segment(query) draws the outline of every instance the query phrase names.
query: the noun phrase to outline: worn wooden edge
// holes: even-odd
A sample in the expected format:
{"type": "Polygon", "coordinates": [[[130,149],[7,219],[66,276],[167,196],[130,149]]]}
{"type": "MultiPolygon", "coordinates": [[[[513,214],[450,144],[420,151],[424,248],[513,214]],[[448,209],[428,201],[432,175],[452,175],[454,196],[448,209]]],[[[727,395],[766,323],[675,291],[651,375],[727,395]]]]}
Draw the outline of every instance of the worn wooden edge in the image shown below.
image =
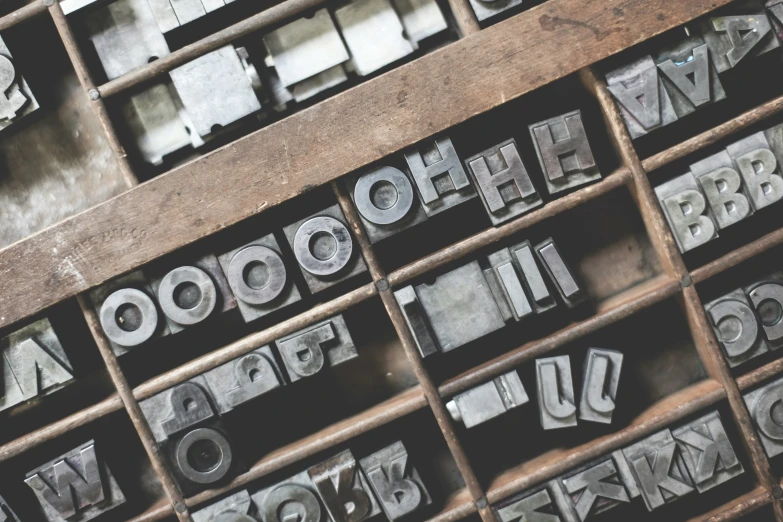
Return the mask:
{"type": "Polygon", "coordinates": [[[713,261],[691,271],[691,277],[694,283],[700,283],[763,253],[777,246],[783,244],[783,227],[782,227],[754,241],[736,249],[713,261]]]}
{"type": "Polygon", "coordinates": [[[739,519],[765,506],[769,505],[772,501],[772,495],[763,488],[759,486],[747,493],[731,500],[720,506],[704,514],[689,519],[687,522],[727,522],[739,519]]]}
{"type": "Polygon", "coordinates": [[[0,251],[0,327],[6,326],[192,242],[401,149],[673,27],[678,26],[730,1],[724,0],[552,0],[398,68],[256,132],[0,251]],[[441,110],[433,109],[432,100],[438,100],[441,110]]]}

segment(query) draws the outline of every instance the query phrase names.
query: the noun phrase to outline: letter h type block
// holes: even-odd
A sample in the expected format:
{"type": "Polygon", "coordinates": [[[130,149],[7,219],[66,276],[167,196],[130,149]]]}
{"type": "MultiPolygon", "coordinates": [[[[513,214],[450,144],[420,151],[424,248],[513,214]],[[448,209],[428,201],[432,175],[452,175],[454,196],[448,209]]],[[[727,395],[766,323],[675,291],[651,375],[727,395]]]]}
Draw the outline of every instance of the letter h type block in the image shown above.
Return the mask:
{"type": "Polygon", "coordinates": [[[314,375],[320,371],[327,362],[329,366],[335,366],[359,356],[342,315],[338,315],[280,339],[275,342],[284,364],[288,372],[289,380],[293,382],[314,375]]]}
{"type": "Polygon", "coordinates": [[[85,521],[93,519],[125,502],[124,496],[106,464],[97,458],[94,441],[90,441],[27,474],[25,481],[34,491],[49,522],[63,522],[78,515],[78,520],[85,521]]]}
{"type": "Polygon", "coordinates": [[[388,519],[393,522],[406,516],[432,503],[431,498],[417,470],[409,461],[409,455],[402,442],[398,441],[391,445],[362,459],[359,464],[366,475],[370,486],[377,496],[381,506],[388,519]]]}
{"type": "Polygon", "coordinates": [[[647,509],[651,511],[673,501],[694,491],[694,486],[684,461],[679,453],[677,445],[670,431],[666,429],[624,449],[622,451],[637,482],[647,509]]]}
{"type": "Polygon", "coordinates": [[[543,204],[543,202],[532,183],[520,156],[514,139],[509,139],[468,159],[466,163],[478,187],[482,200],[491,220],[494,226],[501,224],[543,204]]]}
{"type": "Polygon", "coordinates": [[[750,412],[756,426],[759,436],[767,454],[771,458],[783,453],[783,419],[777,406],[783,401],[783,377],[764,386],[743,395],[744,400],[750,412]]]}
{"type": "Polygon", "coordinates": [[[575,111],[531,125],[529,129],[544,176],[547,188],[551,195],[566,190],[600,179],[601,175],[596,165],[585,131],[580,111],[575,111]]]}
{"type": "Polygon", "coordinates": [[[711,211],[708,207],[706,199],[700,190],[692,173],[688,172],[655,188],[655,192],[680,251],[684,253],[704,244],[718,236],[717,227],[711,211]]]}

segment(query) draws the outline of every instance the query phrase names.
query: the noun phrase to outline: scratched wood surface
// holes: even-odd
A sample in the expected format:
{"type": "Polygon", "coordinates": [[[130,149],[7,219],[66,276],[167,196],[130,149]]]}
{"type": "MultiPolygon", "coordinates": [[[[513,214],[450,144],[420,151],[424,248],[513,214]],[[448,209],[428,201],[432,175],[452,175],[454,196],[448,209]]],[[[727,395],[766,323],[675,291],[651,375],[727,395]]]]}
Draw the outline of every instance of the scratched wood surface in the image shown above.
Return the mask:
{"type": "Polygon", "coordinates": [[[552,81],[729,2],[729,0],[553,0],[464,39],[261,130],[29,238],[0,251],[0,327],[6,326],[53,304],[291,198],[552,81]]]}

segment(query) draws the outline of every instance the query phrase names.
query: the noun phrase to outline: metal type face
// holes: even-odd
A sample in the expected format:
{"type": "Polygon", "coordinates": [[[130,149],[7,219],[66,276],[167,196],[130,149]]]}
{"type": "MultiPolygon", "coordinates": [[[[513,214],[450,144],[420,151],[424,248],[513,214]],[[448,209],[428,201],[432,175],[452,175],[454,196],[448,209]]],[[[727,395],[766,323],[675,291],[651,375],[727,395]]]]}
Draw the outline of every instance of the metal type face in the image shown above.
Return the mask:
{"type": "Polygon", "coordinates": [[[395,297],[401,308],[407,325],[413,336],[420,354],[423,358],[438,352],[438,346],[428,322],[426,315],[413,287],[414,286],[408,286],[394,292],[395,297]]]}
{"type": "Polygon", "coordinates": [[[582,303],[587,297],[579,286],[572,271],[564,261],[552,238],[549,238],[543,242],[536,245],[534,249],[537,256],[543,265],[547,273],[555,284],[556,289],[566,305],[570,308],[572,308],[582,303]]]}
{"type": "Polygon", "coordinates": [[[12,55],[4,42],[0,37],[0,130],[1,130],[38,109],[39,105],[28,85],[24,78],[16,70],[12,55]]]}
{"type": "Polygon", "coordinates": [[[103,303],[99,314],[101,325],[107,337],[115,343],[128,348],[137,346],[149,340],[156,332],[158,325],[158,314],[155,304],[149,296],[140,290],[133,288],[123,288],[112,293],[103,303]]]}
{"type": "Polygon", "coordinates": [[[655,193],[663,210],[681,253],[684,253],[704,244],[718,236],[717,227],[711,213],[708,208],[706,199],[700,190],[692,173],[689,172],[654,188],[655,193]]]}
{"type": "Polygon", "coordinates": [[[579,409],[579,419],[589,421],[610,424],[612,420],[612,415],[616,406],[616,398],[623,358],[623,353],[617,351],[604,349],[590,348],[587,353],[584,365],[583,384],[579,409]]]}
{"type": "Polygon", "coordinates": [[[150,6],[153,12],[160,30],[165,33],[199,18],[235,0],[149,0],[150,6]]]}
{"type": "Polygon", "coordinates": [[[146,0],[118,0],[88,14],[85,19],[89,35],[109,81],[135,69],[171,53],[165,38],[157,26],[151,8],[146,0]]]}
{"type": "Polygon", "coordinates": [[[720,344],[729,365],[735,367],[754,357],[758,356],[768,351],[768,347],[765,341],[760,335],[760,330],[757,319],[750,302],[743,291],[738,289],[705,305],[705,310],[710,318],[714,332],[720,344]]]}
{"type": "Polygon", "coordinates": [[[188,381],[159,393],[141,401],[139,404],[149,424],[155,440],[160,443],[166,442],[169,437],[200,423],[214,418],[216,415],[210,402],[212,394],[207,381],[204,375],[199,375],[188,381]]]}
{"type": "Polygon", "coordinates": [[[472,8],[479,22],[487,20],[499,14],[522,4],[524,0],[469,0],[472,8]]]}
{"type": "Polygon", "coordinates": [[[478,263],[474,261],[440,276],[431,284],[420,284],[415,286],[414,290],[426,318],[436,339],[438,347],[442,352],[448,352],[503,327],[505,323],[481,269],[478,263]]]}
{"type": "Polygon", "coordinates": [[[278,243],[272,233],[259,239],[219,256],[218,260],[226,275],[230,287],[237,299],[237,304],[246,323],[301,300],[301,296],[294,281],[288,277],[287,270],[278,243]]]}
{"type": "Polygon", "coordinates": [[[540,418],[543,429],[548,430],[576,426],[577,422],[573,385],[569,356],[565,355],[536,360],[537,391],[540,418]]]}
{"type": "Polygon", "coordinates": [[[512,409],[527,403],[529,399],[517,371],[512,371],[497,378],[492,381],[483,384],[457,395],[446,405],[455,421],[462,421],[467,429],[485,422],[502,414],[512,409]]]}
{"type": "Polygon", "coordinates": [[[244,68],[236,49],[230,44],[200,57],[173,70],[169,74],[186,109],[192,118],[197,133],[203,137],[222,127],[229,125],[248,115],[260,110],[261,106],[255,93],[251,81],[244,68]]]}
{"type": "Polygon", "coordinates": [[[231,468],[233,453],[229,442],[223,434],[214,429],[202,427],[193,430],[184,435],[176,444],[175,459],[178,471],[189,480],[197,484],[212,484],[219,481],[225,477],[231,468]]]}
{"type": "Polygon", "coordinates": [[[582,121],[581,112],[578,110],[528,126],[544,176],[549,194],[553,194],[579,186],[601,178],[590,147],[582,121]]]}
{"type": "Polygon", "coordinates": [[[651,511],[673,501],[694,491],[693,484],[681,455],[678,451],[677,445],[668,428],[622,450],[638,483],[647,509],[651,511]]]}
{"type": "Polygon", "coordinates": [[[519,494],[495,507],[496,518],[501,522],[572,522],[567,516],[567,505],[559,485],[553,481],[548,484],[527,492],[519,494]]]}
{"type": "Polygon", "coordinates": [[[660,51],[655,60],[658,66],[666,90],[670,97],[674,109],[679,118],[695,111],[697,107],[724,99],[726,95],[719,78],[718,74],[710,60],[708,47],[699,36],[691,36],[677,43],[660,51]]]}
{"type": "Polygon", "coordinates": [[[720,415],[715,411],[673,431],[672,434],[677,441],[681,453],[690,475],[698,491],[702,493],[743,473],[743,468],[737,457],[721,423],[720,415]]]}
{"type": "Polygon", "coordinates": [[[264,346],[207,372],[203,375],[209,386],[219,412],[224,414],[245,403],[274,389],[282,387],[285,383],[270,346],[264,346]]]}
{"type": "Polygon", "coordinates": [[[353,241],[341,210],[338,205],[334,205],[320,212],[284,228],[284,233],[296,257],[309,288],[313,294],[367,270],[365,263],[359,252],[354,252],[353,241]]]}
{"type": "Polygon", "coordinates": [[[622,450],[617,450],[612,452],[611,456],[619,477],[627,492],[630,498],[636,498],[641,496],[641,492],[628,462],[625,457],[622,450]]]}
{"type": "Polygon", "coordinates": [[[763,7],[762,3],[756,0],[750,0],[730,5],[730,9],[725,9],[711,17],[705,17],[701,22],[702,33],[709,48],[712,59],[718,72],[722,73],[736,66],[745,58],[755,57],[779,47],[779,45],[763,7]]]}
{"type": "Polygon", "coordinates": [[[9,504],[0,495],[0,522],[20,522],[19,518],[11,508],[9,504]]]}
{"type": "Polygon", "coordinates": [[[777,272],[744,289],[748,298],[754,306],[768,346],[774,350],[783,346],[783,273],[777,272]]]}
{"type": "Polygon", "coordinates": [[[484,274],[491,289],[502,315],[506,321],[518,321],[523,318],[534,313],[532,306],[523,286],[521,279],[516,270],[510,251],[506,248],[488,256],[488,260],[491,266],[490,270],[484,270],[484,274]]]}
{"type": "Polygon", "coordinates": [[[0,389],[0,411],[37,397],[47,395],[60,389],[73,380],[71,364],[61,344],[48,319],[43,318],[4,337],[0,342],[2,373],[2,385],[0,389]]]}
{"type": "Polygon", "coordinates": [[[256,522],[257,520],[253,515],[255,510],[254,505],[247,490],[241,490],[211,505],[191,513],[193,522],[256,522]]]}
{"type": "Polygon", "coordinates": [[[349,66],[360,76],[366,76],[412,53],[415,49],[409,40],[405,38],[402,23],[389,0],[355,0],[334,10],[334,16],[351,55],[349,66]]]}
{"type": "Polygon", "coordinates": [[[284,522],[294,520],[300,522],[332,522],[331,518],[326,510],[322,506],[316,493],[316,489],[307,472],[303,471],[288,479],[251,495],[253,501],[257,508],[263,522],[284,522]]]}
{"type": "Polygon", "coordinates": [[[754,420],[758,433],[767,455],[771,458],[783,453],[783,377],[753,391],[743,395],[746,404],[754,420]]]}
{"type": "Polygon", "coordinates": [[[585,522],[595,516],[621,504],[630,502],[630,498],[615,462],[611,457],[596,463],[592,463],[577,472],[573,472],[558,479],[571,502],[578,521],[585,522]]]}
{"type": "Polygon", "coordinates": [[[476,191],[464,169],[461,161],[450,139],[445,136],[422,142],[416,149],[407,150],[404,154],[411,175],[418,189],[426,215],[431,217],[442,211],[471,199],[477,195],[476,191]]]}
{"type": "Polygon", "coordinates": [[[431,498],[417,470],[409,461],[409,455],[402,442],[398,441],[362,459],[360,465],[366,476],[369,484],[380,502],[381,507],[389,520],[394,521],[404,517],[432,503],[431,498]]]}
{"type": "Polygon", "coordinates": [[[427,216],[419,201],[412,183],[406,174],[391,166],[381,166],[364,173],[348,177],[345,182],[355,204],[370,242],[375,243],[426,220],[427,216]]]}
{"type": "Polygon", "coordinates": [[[277,74],[283,87],[290,87],[347,61],[350,57],[327,9],[320,9],[311,17],[298,19],[267,34],[262,38],[270,55],[277,74]]]}
{"type": "Polygon", "coordinates": [[[690,170],[698,182],[703,194],[708,202],[717,226],[721,229],[738,222],[753,214],[749,199],[744,192],[742,178],[735,168],[729,154],[725,151],[720,152],[690,166],[690,170]]]}
{"type": "Polygon", "coordinates": [[[342,315],[339,315],[325,321],[321,322],[277,340],[275,343],[288,372],[289,381],[293,382],[314,375],[320,371],[327,362],[329,366],[335,366],[359,356],[342,315]]]}
{"type": "Polygon", "coordinates": [[[309,468],[307,472],[334,522],[360,522],[378,514],[381,510],[363,474],[350,450],[346,450],[319,464],[309,468]]]}
{"type": "Polygon", "coordinates": [[[532,183],[518,151],[516,143],[512,138],[469,158],[466,163],[471,174],[477,186],[485,207],[493,224],[498,225],[544,204],[532,183]]]}
{"type": "Polygon", "coordinates": [[[51,522],[60,522],[77,517],[81,521],[91,520],[124,503],[125,498],[106,464],[98,459],[93,441],[89,441],[81,446],[50,462],[28,473],[25,480],[37,496],[47,520],[51,522]]]}
{"type": "Polygon", "coordinates": [[[638,138],[656,129],[674,122],[678,119],[670,98],[658,74],[658,70],[651,56],[647,55],[636,61],[614,70],[606,74],[607,85],[608,89],[617,101],[620,110],[632,139],[638,138]]]}
{"type": "Polygon", "coordinates": [[[523,276],[521,279],[527,295],[530,296],[533,308],[536,313],[541,313],[555,307],[557,303],[550,293],[545,282],[534,256],[530,242],[526,240],[509,248],[515,263],[518,269],[523,276]]]}
{"type": "Polygon", "coordinates": [[[163,278],[157,290],[158,301],[166,317],[179,325],[185,326],[197,324],[207,319],[214,310],[218,299],[217,290],[215,284],[208,274],[199,268],[192,266],[183,266],[168,272],[163,278]]]}
{"type": "Polygon", "coordinates": [[[438,4],[435,0],[393,0],[393,4],[403,26],[408,39],[416,49],[418,42],[448,29],[448,25],[444,16],[438,4]]]}
{"type": "Polygon", "coordinates": [[[782,128],[777,126],[765,132],[756,133],[730,145],[726,149],[744,180],[754,210],[758,210],[779,201],[783,196],[783,179],[780,174],[779,154],[773,153],[768,137],[779,137],[782,128]]]}

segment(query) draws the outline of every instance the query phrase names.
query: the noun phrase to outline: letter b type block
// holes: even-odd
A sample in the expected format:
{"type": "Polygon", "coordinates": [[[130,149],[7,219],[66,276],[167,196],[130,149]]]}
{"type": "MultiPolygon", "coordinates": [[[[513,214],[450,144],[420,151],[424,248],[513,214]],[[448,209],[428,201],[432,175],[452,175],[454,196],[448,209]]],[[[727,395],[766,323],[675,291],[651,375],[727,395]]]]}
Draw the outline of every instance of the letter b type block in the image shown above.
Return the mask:
{"type": "Polygon", "coordinates": [[[718,228],[723,229],[752,215],[753,211],[748,197],[744,190],[741,176],[735,169],[730,156],[725,150],[689,166],[708,202],[718,228]]]}
{"type": "Polygon", "coordinates": [[[656,195],[662,208],[679,248],[680,252],[684,253],[704,244],[718,236],[716,224],[711,211],[708,207],[706,199],[700,190],[692,173],[690,172],[671,180],[655,188],[656,195]]]}
{"type": "Polygon", "coordinates": [[[431,498],[417,470],[409,461],[409,455],[402,442],[399,441],[361,460],[360,464],[367,477],[370,486],[377,496],[382,509],[390,521],[395,521],[408,515],[432,503],[431,498]]]}

